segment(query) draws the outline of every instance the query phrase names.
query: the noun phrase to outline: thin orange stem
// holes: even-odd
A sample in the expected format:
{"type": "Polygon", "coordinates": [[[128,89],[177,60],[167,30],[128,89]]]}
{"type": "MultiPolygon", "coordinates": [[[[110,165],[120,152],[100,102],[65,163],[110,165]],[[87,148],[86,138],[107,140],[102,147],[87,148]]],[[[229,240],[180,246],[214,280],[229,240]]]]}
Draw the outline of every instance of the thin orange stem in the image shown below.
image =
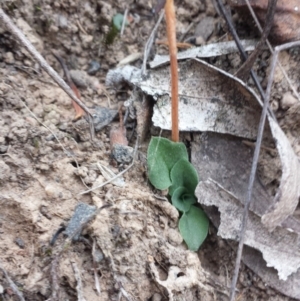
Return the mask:
{"type": "Polygon", "coordinates": [[[165,9],[167,28],[167,32],[169,47],[170,60],[171,74],[171,87],[172,109],[172,141],[179,142],[179,137],[178,114],[178,70],[177,57],[176,34],[176,23],[174,3],[173,0],[167,0],[165,5],[165,9]]]}

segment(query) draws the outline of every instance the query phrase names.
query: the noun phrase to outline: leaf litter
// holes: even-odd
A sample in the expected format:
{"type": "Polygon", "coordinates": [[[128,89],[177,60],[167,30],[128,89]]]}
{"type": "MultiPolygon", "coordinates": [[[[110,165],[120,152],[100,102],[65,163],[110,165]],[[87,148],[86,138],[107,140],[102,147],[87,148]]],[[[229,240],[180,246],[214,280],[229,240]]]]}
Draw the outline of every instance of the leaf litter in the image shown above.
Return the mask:
{"type": "MultiPolygon", "coordinates": [[[[59,225],[62,219],[68,220],[71,216],[70,208],[74,208],[78,202],[77,194],[84,188],[75,176],[76,172],[71,159],[59,152],[52,140],[44,141],[43,137],[48,133],[42,127],[38,127],[29,116],[24,116],[29,123],[21,124],[17,119],[19,115],[10,110],[4,110],[2,119],[3,123],[2,133],[6,133],[9,127],[11,141],[9,147],[10,153],[3,157],[3,166],[7,172],[0,178],[5,181],[7,190],[6,194],[1,196],[2,210],[1,221],[9,221],[3,226],[4,232],[4,241],[2,247],[8,246],[14,240],[13,233],[17,230],[25,239],[25,246],[31,246],[42,253],[34,256],[35,262],[30,261],[31,266],[27,265],[23,255],[14,250],[2,252],[5,256],[5,266],[10,273],[19,275],[18,279],[24,284],[24,292],[28,296],[28,289],[44,296],[49,296],[49,282],[42,269],[46,266],[44,261],[40,261],[41,256],[45,256],[45,243],[49,240],[52,229],[59,225]],[[39,207],[42,203],[49,211],[53,217],[51,222],[45,215],[39,213],[39,207]],[[24,263],[22,266],[6,262],[10,257],[24,263]],[[33,140],[37,148],[33,148],[29,143],[23,144],[27,137],[33,140]],[[8,227],[11,220],[21,222],[12,228],[8,227]],[[38,172],[32,180],[33,171],[29,166],[33,166],[38,172]],[[10,129],[7,122],[9,114],[12,124],[10,129]],[[28,189],[28,178],[33,185],[28,189]],[[33,158],[38,163],[34,164],[29,158],[33,158]],[[13,148],[20,149],[25,152],[18,152],[13,148]],[[35,125],[33,130],[27,125],[35,125]],[[38,232],[30,231],[35,227],[38,232]]],[[[182,250],[182,241],[176,235],[176,225],[178,218],[178,214],[168,203],[155,200],[149,196],[149,191],[144,191],[140,181],[135,183],[131,177],[130,186],[123,190],[109,186],[98,194],[79,200],[99,206],[103,198],[115,199],[117,203],[115,210],[120,211],[122,215],[118,218],[114,215],[109,217],[105,214],[88,227],[88,231],[96,236],[97,243],[110,249],[122,252],[131,242],[140,248],[140,254],[155,253],[156,264],[149,260],[143,267],[146,272],[148,267],[157,272],[154,277],[160,288],[166,287],[176,298],[181,296],[191,300],[206,292],[207,287],[197,287],[202,283],[206,283],[208,276],[204,272],[196,255],[192,260],[188,260],[191,253],[182,250]],[[145,247],[137,238],[123,239],[129,236],[128,232],[142,234],[138,231],[143,226],[136,220],[128,222],[129,218],[128,212],[138,212],[140,217],[152,211],[157,213],[147,219],[148,224],[147,231],[142,233],[144,239],[149,236],[149,240],[155,238],[145,247]],[[164,283],[160,276],[165,275],[160,265],[169,264],[168,275],[168,281],[164,283]],[[166,234],[174,249],[167,244],[161,238],[166,234]],[[178,275],[185,272],[187,276],[174,278],[174,271],[178,275]],[[157,235],[153,235],[153,228],[162,230],[157,235]],[[141,185],[143,191],[138,195],[133,196],[133,192],[141,190],[141,185]],[[116,240],[119,244],[111,246],[111,240],[116,240]],[[156,224],[158,211],[161,219],[156,224]],[[143,206],[143,202],[149,206],[143,206]]],[[[157,287],[150,287],[145,278],[141,279],[141,261],[130,253],[123,257],[118,254],[113,254],[117,264],[118,273],[126,281],[121,284],[128,290],[146,298],[150,297],[157,287]],[[129,274],[131,279],[138,278],[142,284],[136,287],[127,279],[129,274]],[[123,267],[119,262],[126,263],[123,267]]],[[[85,178],[89,181],[94,178],[95,172],[90,166],[107,158],[102,151],[95,150],[87,139],[77,144],[69,137],[59,132],[69,150],[78,156],[79,164],[89,166],[85,178]]],[[[76,258],[76,265],[81,271],[85,271],[88,266],[90,254],[80,251],[80,245],[74,245],[67,255],[71,255],[73,263],[76,258]]],[[[78,277],[74,277],[69,258],[67,256],[62,259],[60,276],[66,278],[66,285],[75,290],[78,277]]],[[[93,280],[88,273],[84,273],[84,282],[90,284],[82,289],[88,298],[95,298],[95,293],[92,287],[93,280]]],[[[29,88],[21,91],[32,108],[38,112],[41,106],[34,98],[29,88]]],[[[101,297],[107,298],[105,288],[111,288],[113,278],[108,271],[105,277],[101,277],[101,286],[104,290],[101,297]]],[[[8,92],[5,104],[10,108],[21,107],[8,92]]],[[[97,135],[103,140],[101,148],[107,146],[107,133],[101,133],[97,135]]],[[[24,84],[28,81],[15,72],[14,77],[24,84]]],[[[51,103],[55,103],[56,99],[45,95],[45,99],[51,103]]],[[[273,281],[278,280],[277,273],[272,270],[273,281]]],[[[205,300],[214,299],[213,296],[201,295],[205,300]]],[[[100,2],[100,8],[107,7],[111,4],[100,2]]],[[[66,38],[63,43],[68,50],[68,42],[66,38]]],[[[68,114],[67,108],[63,108],[61,113],[68,114]]],[[[281,291],[288,293],[288,289],[280,287],[281,291]]],[[[20,86],[13,86],[15,90],[20,90],[20,86]]],[[[101,267],[105,270],[107,265],[102,263],[101,267]]],[[[25,252],[35,253],[27,248],[25,252]]],[[[82,57],[87,56],[81,51],[82,57]]],[[[1,90],[6,91],[2,84],[1,90]]],[[[108,10],[112,15],[114,10],[108,10]]],[[[297,110],[292,113],[297,116],[297,110]]],[[[33,89],[40,89],[37,85],[33,89]]],[[[50,118],[48,124],[52,125],[50,118]]],[[[270,149],[273,145],[265,147],[270,149]]],[[[132,173],[134,180],[136,174],[132,173]]],[[[270,269],[266,272],[270,275],[270,269]]],[[[77,44],[76,38],[73,43],[77,44]]],[[[111,56],[107,59],[113,60],[111,56]]],[[[264,264],[263,259],[260,264],[264,264]]],[[[59,45],[54,43],[55,47],[59,45]]]]}

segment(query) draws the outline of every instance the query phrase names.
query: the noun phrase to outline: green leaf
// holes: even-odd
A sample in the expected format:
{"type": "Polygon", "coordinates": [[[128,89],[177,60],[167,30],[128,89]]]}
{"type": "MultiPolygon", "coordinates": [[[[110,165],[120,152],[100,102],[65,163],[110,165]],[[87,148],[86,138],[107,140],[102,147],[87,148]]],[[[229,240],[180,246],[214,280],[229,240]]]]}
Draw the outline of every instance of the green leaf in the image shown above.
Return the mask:
{"type": "Polygon", "coordinates": [[[179,229],[181,234],[189,249],[193,251],[197,251],[205,239],[208,233],[209,221],[205,213],[199,207],[191,206],[189,211],[184,213],[180,219],[179,224],[179,229]]]}
{"type": "Polygon", "coordinates": [[[171,170],[171,174],[170,174],[172,185],[169,189],[169,194],[172,196],[175,190],[179,187],[185,187],[190,194],[194,194],[194,192],[199,181],[197,172],[194,167],[188,160],[187,158],[182,158],[175,164],[171,170]]]}
{"type": "Polygon", "coordinates": [[[174,192],[171,199],[173,206],[175,206],[178,210],[182,212],[188,212],[192,204],[196,203],[196,199],[194,195],[194,193],[189,193],[189,191],[184,187],[178,187],[174,192]]]}
{"type": "Polygon", "coordinates": [[[175,163],[182,158],[188,160],[188,156],[186,148],[183,143],[176,143],[169,140],[165,138],[159,137],[152,137],[149,145],[147,154],[148,172],[149,179],[153,186],[160,190],[164,190],[168,188],[172,183],[170,177],[170,172],[175,163]]]}
{"type": "MultiPolygon", "coordinates": [[[[124,17],[123,15],[118,13],[119,14],[114,15],[112,19],[112,21],[109,32],[106,34],[105,39],[105,43],[106,45],[110,45],[113,44],[114,41],[117,36],[118,36],[119,32],[121,29],[124,17]]],[[[127,20],[124,24],[128,24],[127,20]]]]}
{"type": "MultiPolygon", "coordinates": [[[[120,31],[123,23],[124,16],[122,14],[118,13],[119,14],[114,15],[112,21],[114,27],[115,25],[116,30],[117,28],[119,32],[120,31]]],[[[127,20],[125,23],[128,24],[127,20]]]]}

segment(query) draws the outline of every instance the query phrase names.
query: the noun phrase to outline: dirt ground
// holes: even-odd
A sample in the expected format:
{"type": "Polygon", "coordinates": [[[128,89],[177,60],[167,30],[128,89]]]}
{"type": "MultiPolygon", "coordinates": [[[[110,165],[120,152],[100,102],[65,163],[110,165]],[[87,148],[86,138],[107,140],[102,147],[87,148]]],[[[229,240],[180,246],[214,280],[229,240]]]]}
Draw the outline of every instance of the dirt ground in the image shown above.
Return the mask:
{"type": "MultiPolygon", "coordinates": [[[[80,193],[105,181],[99,170],[99,164],[110,167],[116,174],[127,166],[118,166],[111,160],[109,132],[111,125],[97,132],[95,140],[91,142],[88,124],[84,119],[74,122],[75,113],[69,98],[12,37],[4,28],[0,27],[0,209],[0,264],[23,293],[25,300],[63,300],[183,300],[228,300],[228,294],[236,253],[226,242],[218,237],[215,228],[211,225],[208,238],[198,253],[188,251],[178,231],[178,212],[168,201],[156,197],[155,192],[147,180],[145,159],[150,130],[145,141],[140,144],[137,157],[132,167],[123,175],[126,186],[119,187],[110,183],[92,192],[84,194],[80,193]],[[113,206],[103,209],[83,230],[83,240],[66,243],[64,236],[60,235],[52,247],[49,243],[55,232],[73,216],[75,208],[80,202],[99,207],[109,203],[113,206]]],[[[54,69],[63,76],[61,67],[51,52],[55,50],[64,58],[69,69],[82,71],[76,79],[82,99],[88,107],[103,106],[116,109],[119,102],[127,99],[130,92],[118,92],[112,89],[106,90],[104,83],[108,70],[115,68],[120,61],[132,53],[142,53],[146,42],[156,21],[151,12],[152,1],[92,1],[11,0],[2,3],[2,7],[54,69]],[[125,27],[122,37],[118,36],[112,45],[105,45],[104,41],[115,13],[123,13],[127,7],[136,20],[125,27]],[[87,75],[91,61],[100,62],[100,68],[95,74],[87,75]]],[[[207,39],[212,35],[210,42],[224,37],[224,24],[216,14],[211,2],[207,1],[177,1],[177,33],[179,37],[192,36],[197,24],[204,18],[214,18],[213,26],[207,26],[207,39]],[[192,21],[194,26],[185,33],[192,21]]],[[[237,300],[292,300],[266,285],[249,269],[242,264],[238,285],[237,300]]],[[[287,100],[283,109],[282,95],[286,95],[288,88],[277,79],[273,100],[273,106],[285,127],[289,128],[285,112],[290,104],[287,100]]],[[[239,62],[238,54],[232,54],[216,60],[208,60],[228,71],[234,71],[239,62]]],[[[0,272],[0,300],[18,300],[6,278],[0,272]]],[[[265,52],[260,57],[258,74],[262,80],[266,77],[269,53],[265,52]]],[[[298,62],[295,51],[286,53],[286,61],[298,62]]],[[[166,37],[164,23],[160,27],[158,39],[163,41],[166,37]]],[[[298,80],[294,69],[297,65],[289,63],[292,80],[298,80]]],[[[160,46],[154,46],[156,53],[167,53],[167,48],[160,46]]],[[[134,64],[140,68],[142,62],[139,58],[134,64]]],[[[299,134],[295,128],[290,136],[295,137],[299,134]]],[[[129,145],[135,147],[135,134],[129,145]]],[[[128,139],[132,132],[129,128],[128,139]]],[[[297,114],[297,110],[288,114],[297,114]]]]}

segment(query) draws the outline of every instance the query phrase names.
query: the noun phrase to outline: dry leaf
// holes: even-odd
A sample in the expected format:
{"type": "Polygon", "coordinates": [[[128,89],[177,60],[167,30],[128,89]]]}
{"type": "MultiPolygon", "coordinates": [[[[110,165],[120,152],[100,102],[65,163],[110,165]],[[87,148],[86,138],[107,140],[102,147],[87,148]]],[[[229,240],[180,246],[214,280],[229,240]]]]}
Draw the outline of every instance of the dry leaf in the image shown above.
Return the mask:
{"type": "MultiPolygon", "coordinates": [[[[228,133],[237,136],[252,139],[256,138],[257,129],[260,117],[260,106],[240,80],[236,79],[233,81],[231,75],[200,60],[191,60],[179,63],[179,129],[182,131],[214,131],[222,133],[228,133]]],[[[130,81],[140,87],[146,94],[151,95],[157,100],[152,118],[154,125],[163,129],[171,129],[170,79],[169,67],[161,67],[151,72],[146,79],[142,81],[137,77],[132,78],[130,81]]]]}
{"type": "MultiPolygon", "coordinates": [[[[297,40],[299,40],[300,36],[300,5],[299,0],[278,0],[274,17],[273,24],[270,34],[270,38],[275,42],[279,44],[297,40]]],[[[249,0],[250,4],[257,16],[263,26],[266,19],[266,15],[268,3],[268,0],[249,0]]],[[[228,4],[239,12],[247,19],[253,21],[246,3],[245,0],[228,0],[228,4]]]]}
{"type": "MultiPolygon", "coordinates": [[[[192,145],[192,162],[201,177],[202,182],[197,186],[196,195],[200,203],[205,206],[205,210],[217,228],[221,219],[222,228],[218,234],[224,238],[238,240],[240,232],[240,227],[243,208],[242,204],[245,200],[253,154],[253,149],[246,145],[240,138],[213,133],[204,133],[200,135],[194,135],[195,141],[192,145]],[[221,211],[221,218],[214,212],[221,211]]],[[[284,227],[278,227],[270,234],[260,221],[260,218],[272,203],[272,198],[257,174],[254,184],[252,199],[250,210],[246,244],[259,250],[248,249],[251,256],[245,259],[248,266],[260,275],[267,284],[294,298],[300,298],[299,290],[295,288],[295,284],[300,281],[299,262],[300,258],[298,238],[300,231],[300,221],[293,216],[289,216],[283,223],[284,227]],[[257,266],[258,261],[265,264],[257,266]],[[286,281],[280,280],[288,278],[286,281]],[[255,254],[257,258],[253,259],[255,254]],[[289,230],[293,229],[294,233],[289,230]]],[[[262,149],[262,153],[270,151],[262,149]]],[[[274,161],[267,164],[274,164],[274,161]]]]}
{"type": "Polygon", "coordinates": [[[281,159],[282,167],[282,175],[279,189],[273,201],[273,203],[267,211],[262,217],[263,224],[270,230],[274,230],[276,226],[281,225],[285,221],[288,216],[292,215],[298,205],[298,201],[300,194],[300,166],[298,158],[295,154],[286,136],[277,123],[275,123],[273,119],[269,117],[269,122],[274,139],[275,138],[278,151],[281,159]]]}
{"type": "MultiPolygon", "coordinates": [[[[246,233],[246,244],[253,247],[244,246],[243,261],[262,278],[264,282],[288,296],[295,298],[300,299],[300,293],[298,284],[300,280],[300,272],[296,270],[300,262],[300,255],[298,243],[298,236],[284,229],[279,229],[271,234],[267,232],[256,215],[250,212],[249,217],[249,222],[246,233]],[[278,278],[277,272],[273,267],[277,268],[280,276],[285,279],[289,273],[287,281],[278,278]],[[259,252],[251,247],[262,250],[259,252]],[[266,264],[266,260],[270,260],[270,263],[266,264]],[[285,269],[288,265],[289,269],[285,269]]],[[[200,183],[196,190],[196,194],[203,204],[210,206],[205,208],[208,215],[218,229],[218,234],[225,238],[230,239],[237,240],[239,236],[242,212],[243,212],[243,207],[238,198],[211,179],[200,183]]]]}
{"type": "MultiPolygon", "coordinates": [[[[188,50],[184,51],[178,52],[177,57],[178,60],[182,60],[196,58],[202,58],[213,57],[233,53],[239,51],[234,41],[227,41],[225,42],[213,43],[199,47],[192,48],[188,50]]],[[[155,68],[165,64],[169,63],[170,59],[170,55],[157,55],[153,58],[155,59],[149,63],[151,68],[155,68]]],[[[241,40],[241,43],[245,50],[246,51],[253,51],[258,41],[254,40],[241,40]]]]}
{"type": "MultiPolygon", "coordinates": [[[[282,228],[278,228],[273,233],[269,233],[267,229],[262,224],[258,216],[251,212],[249,214],[247,232],[246,230],[245,244],[260,251],[268,266],[277,269],[280,280],[287,280],[288,276],[296,272],[300,266],[300,252],[298,244],[298,235],[282,228]]],[[[220,225],[218,229],[218,235],[225,239],[238,240],[242,221],[243,209],[243,205],[236,196],[214,181],[210,179],[200,182],[196,190],[196,195],[203,205],[208,206],[216,206],[220,214],[220,225]]]]}

